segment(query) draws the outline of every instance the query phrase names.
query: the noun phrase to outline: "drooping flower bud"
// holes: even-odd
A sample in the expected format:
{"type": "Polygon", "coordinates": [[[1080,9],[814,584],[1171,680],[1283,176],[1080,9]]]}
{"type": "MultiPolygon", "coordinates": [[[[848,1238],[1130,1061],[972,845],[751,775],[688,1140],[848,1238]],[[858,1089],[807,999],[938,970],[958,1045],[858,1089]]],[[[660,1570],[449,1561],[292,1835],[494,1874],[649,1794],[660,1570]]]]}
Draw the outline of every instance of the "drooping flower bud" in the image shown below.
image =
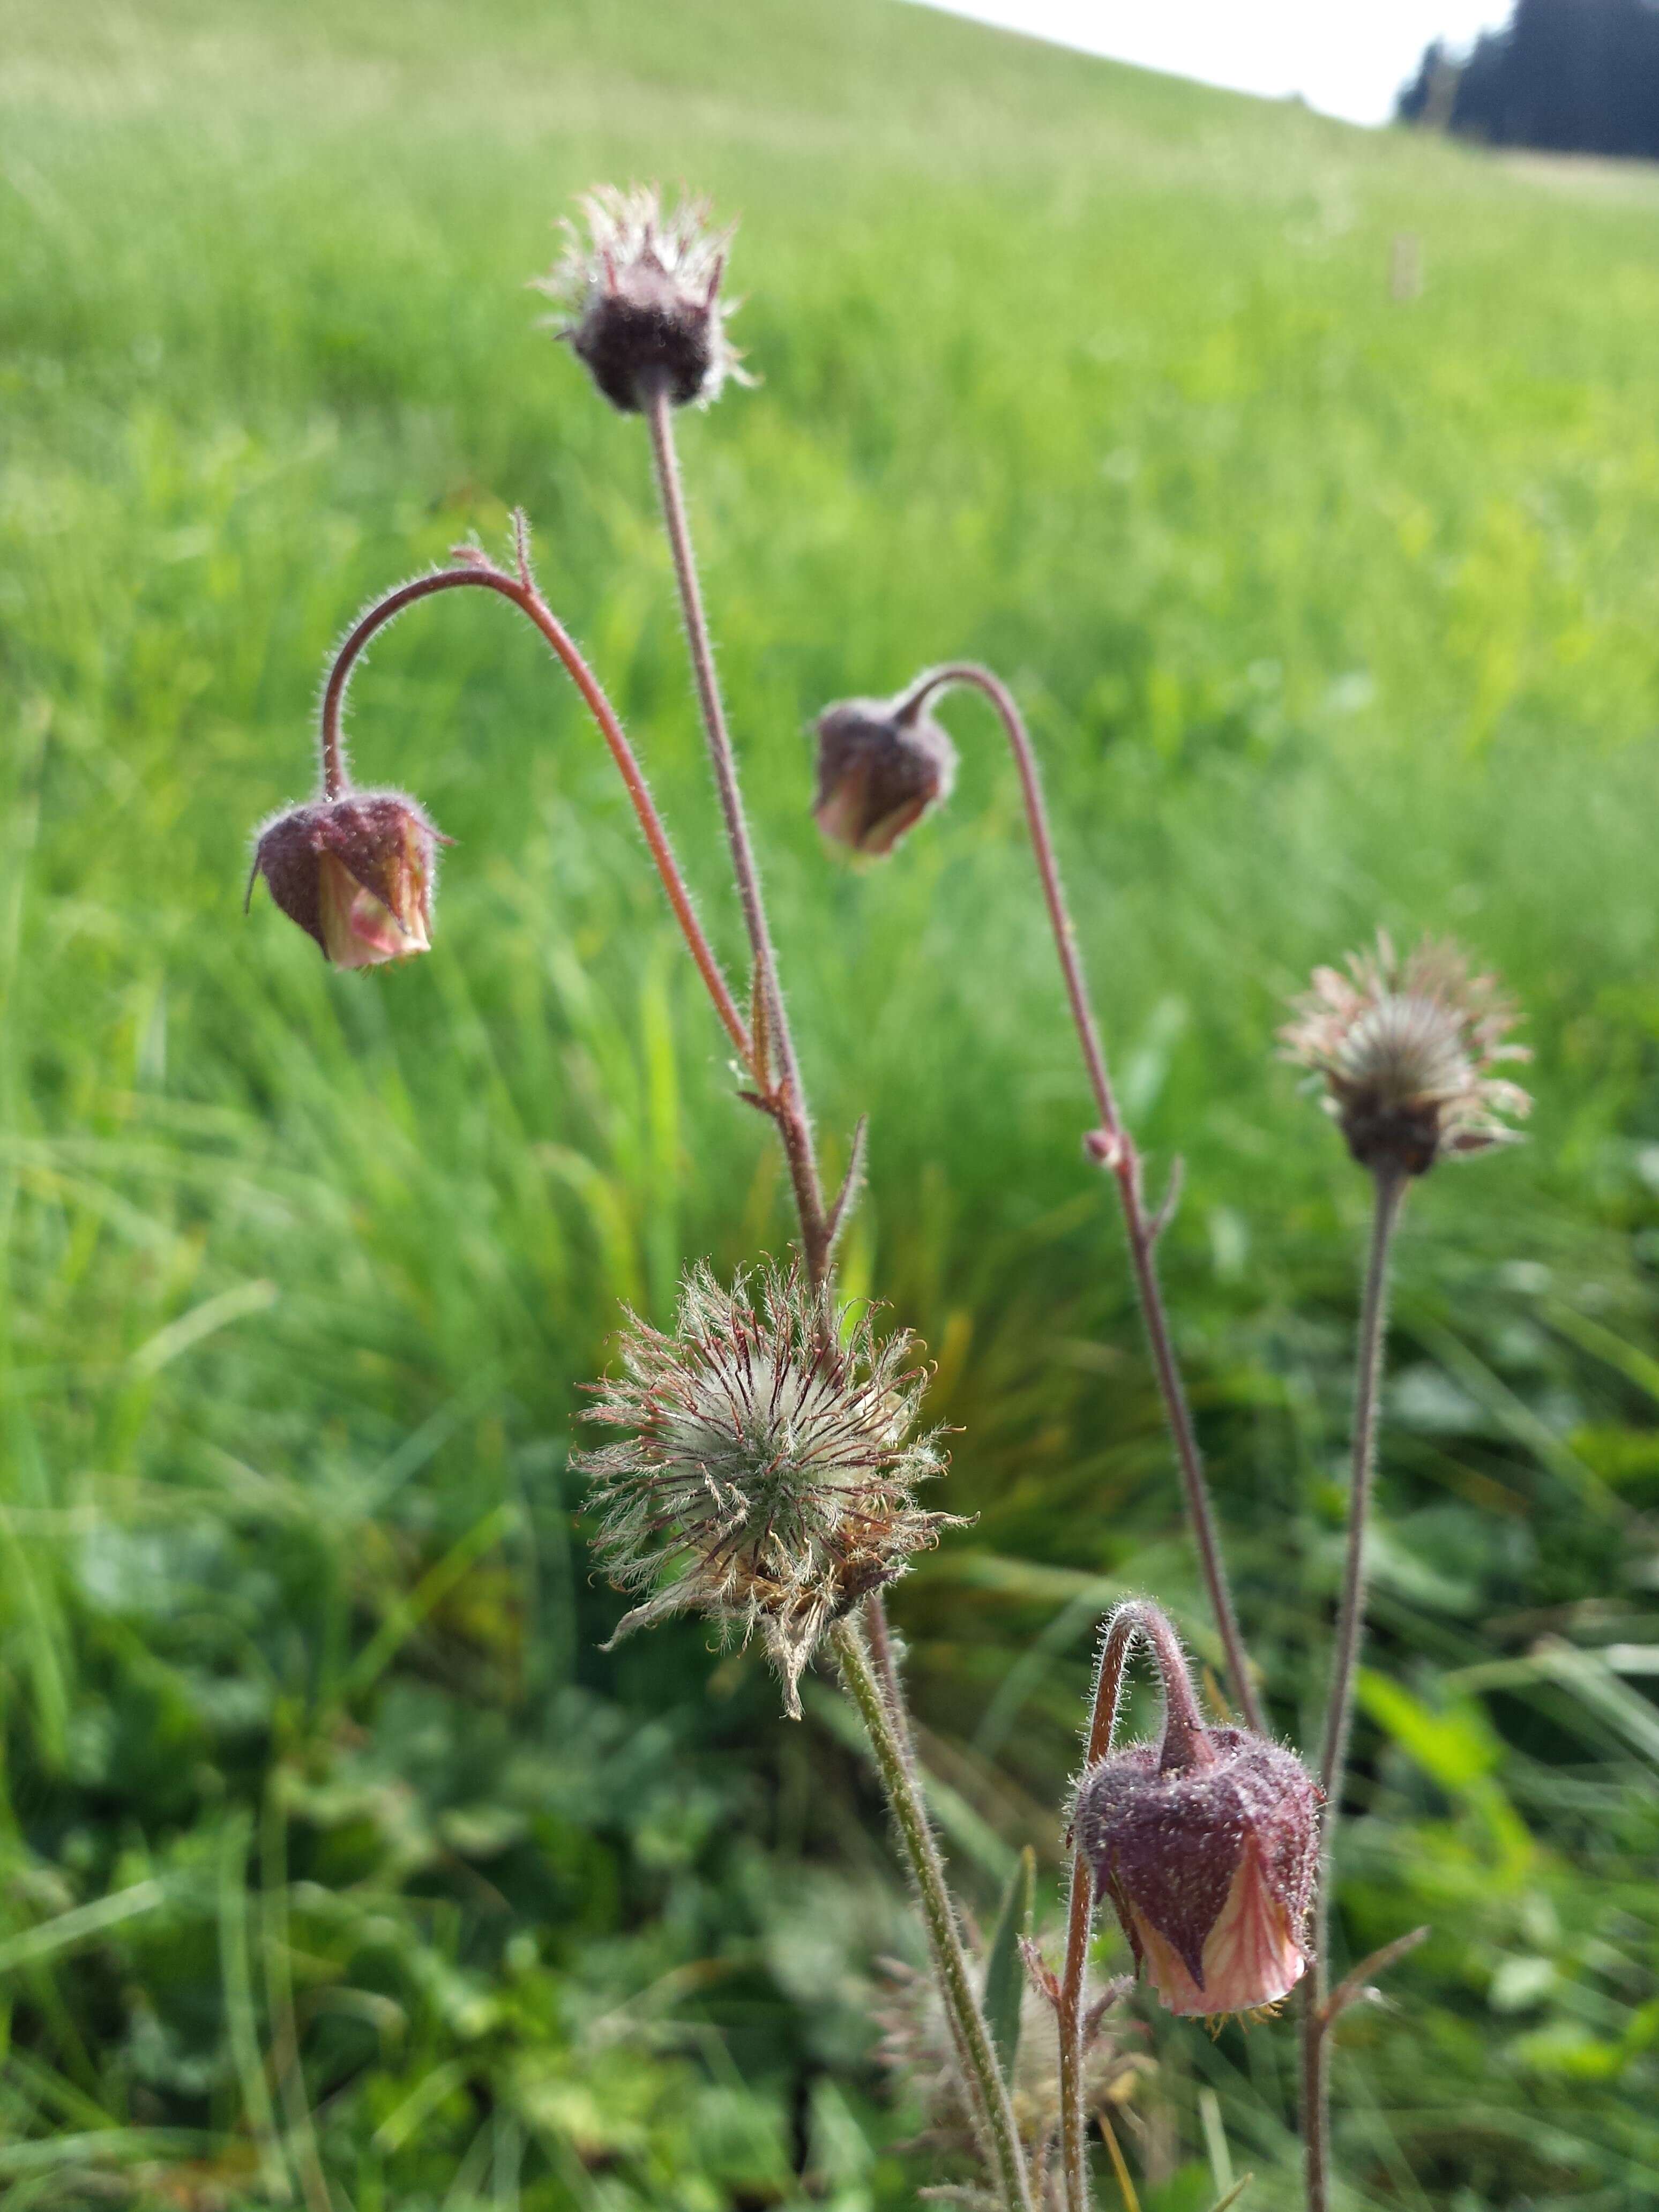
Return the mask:
{"type": "Polygon", "coordinates": [[[1272,2006],[1290,1993],[1308,1966],[1307,1927],[1317,1869],[1319,1792],[1295,1753],[1245,1729],[1206,1726],[1200,1716],[1175,1634],[1155,1608],[1143,1607],[1165,1690],[1165,1725],[1160,1742],[1132,1744],[1110,1752],[1085,1773],[1078,1796],[1073,1831],[1144,1971],[1169,2010],[1182,2014],[1217,2015],[1272,2006]]]}
{"type": "Polygon", "coordinates": [[[436,848],[443,840],[417,802],[399,792],[347,790],[335,796],[291,807],[268,823],[258,834],[250,880],[263,875],[276,904],[313,938],[331,963],[344,969],[366,967],[413,956],[429,949],[436,848]]]}
{"type": "Polygon", "coordinates": [[[588,227],[586,237],[567,220],[567,250],[554,270],[534,286],[557,301],[564,311],[556,327],[586,365],[602,394],[623,412],[642,412],[653,389],[661,388],[674,406],[713,402],[727,378],[748,383],[725,330],[731,307],[720,298],[720,286],[732,229],[710,230],[707,201],[688,200],[667,212],[657,187],[635,185],[626,191],[599,186],[580,203],[588,227]]]}
{"type": "Polygon", "coordinates": [[[1296,1019],[1279,1032],[1285,1057],[1324,1079],[1326,1109],[1338,1121],[1355,1161],[1376,1172],[1419,1176],[1443,1158],[1464,1157],[1516,1139],[1503,1116],[1524,1117],[1532,1103],[1522,1088],[1489,1072],[1496,1063],[1529,1059],[1526,1048],[1504,1042],[1516,1015],[1492,975],[1471,974],[1468,957],[1455,944],[1425,939],[1402,961],[1382,932],[1374,952],[1349,955],[1346,973],[1323,966],[1314,972],[1311,989],[1294,1003],[1296,1019]]]}
{"type": "Polygon", "coordinates": [[[901,700],[857,699],[836,703],[822,713],[816,724],[817,781],[813,815],[823,836],[865,855],[885,855],[929,808],[948,798],[954,782],[957,756],[946,731],[919,705],[901,700]]]}
{"type": "Polygon", "coordinates": [[[728,1293],[702,1265],[685,1278],[675,1334],[665,1334],[636,1320],[621,1343],[625,1376],[598,1385],[592,1418],[632,1431],[625,1439],[573,1461],[591,1476],[603,1523],[596,1547],[617,1588],[651,1594],[624,1617],[616,1636],[691,1610],[745,1640],[758,1629],[784,1684],[786,1713],[799,1717],[799,1680],[824,1631],[868,1593],[896,1579],[951,1519],[916,1508],[914,1487],[944,1467],[932,1438],[910,1436],[927,1378],[904,1331],[877,1342],[866,1316],[844,1342],[833,1313],[791,1273],[764,1267],[752,1290],[741,1276],[728,1293]]]}

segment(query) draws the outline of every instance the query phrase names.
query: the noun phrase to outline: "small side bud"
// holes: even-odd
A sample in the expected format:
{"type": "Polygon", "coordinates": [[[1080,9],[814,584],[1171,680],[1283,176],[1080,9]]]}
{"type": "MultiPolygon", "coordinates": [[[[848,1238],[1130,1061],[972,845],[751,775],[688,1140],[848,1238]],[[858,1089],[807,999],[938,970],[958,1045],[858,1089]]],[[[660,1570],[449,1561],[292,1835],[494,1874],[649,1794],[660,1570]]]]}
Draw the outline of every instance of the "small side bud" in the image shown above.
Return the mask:
{"type": "Polygon", "coordinates": [[[343,969],[362,968],[410,957],[429,950],[437,844],[444,841],[417,802],[398,792],[351,792],[295,806],[270,821],[258,834],[250,880],[263,876],[277,906],[312,936],[331,964],[343,969]]]}
{"type": "Polygon", "coordinates": [[[958,756],[945,728],[919,707],[898,702],[856,699],[831,705],[815,723],[817,781],[813,815],[824,836],[866,856],[884,856],[929,809],[948,798],[954,783],[958,756]]]}
{"type": "Polygon", "coordinates": [[[725,331],[730,308],[719,294],[732,230],[711,230],[707,202],[690,199],[669,213],[656,187],[635,185],[626,191],[599,186],[581,202],[587,235],[567,221],[566,253],[549,276],[532,281],[565,310],[556,328],[585,364],[603,396],[622,412],[643,412],[653,391],[662,389],[672,405],[708,404],[717,398],[726,378],[748,382],[725,331]]]}
{"type": "Polygon", "coordinates": [[[1160,1742],[1133,1744],[1111,1752],[1085,1775],[1077,1802],[1073,1831],[1144,1971],[1167,2008],[1176,2014],[1213,2016],[1277,2004],[1297,1984],[1308,1966],[1307,1928],[1318,1865],[1318,1788],[1293,1753],[1245,1729],[1204,1725],[1173,1632],[1159,1615],[1152,1640],[1165,1690],[1165,1727],[1160,1742]]]}

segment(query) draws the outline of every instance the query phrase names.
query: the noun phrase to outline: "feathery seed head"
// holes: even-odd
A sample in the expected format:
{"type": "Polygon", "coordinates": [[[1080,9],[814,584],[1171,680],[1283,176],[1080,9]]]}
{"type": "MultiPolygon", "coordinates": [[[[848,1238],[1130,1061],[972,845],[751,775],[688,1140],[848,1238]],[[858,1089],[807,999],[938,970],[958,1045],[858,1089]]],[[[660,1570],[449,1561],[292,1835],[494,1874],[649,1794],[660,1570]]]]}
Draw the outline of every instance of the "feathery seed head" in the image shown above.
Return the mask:
{"type": "Polygon", "coordinates": [[[831,705],[816,720],[817,786],[812,809],[823,836],[865,855],[884,856],[931,806],[949,798],[958,761],[954,744],[941,725],[917,705],[900,700],[856,699],[831,705]]]}
{"type": "Polygon", "coordinates": [[[601,393],[622,412],[642,412],[654,387],[662,386],[672,405],[708,404],[718,397],[726,378],[749,383],[725,330],[732,307],[720,298],[720,286],[733,227],[712,230],[708,201],[690,198],[667,211],[657,186],[635,185],[627,190],[599,185],[580,201],[587,233],[566,220],[566,250],[550,276],[532,281],[564,310],[556,326],[587,368],[601,393]]]}
{"type": "Polygon", "coordinates": [[[623,1377],[599,1384],[589,1418],[631,1431],[623,1440],[579,1456],[603,1520],[596,1549],[615,1587],[645,1595],[618,1626],[617,1638],[675,1613],[697,1611],[745,1641],[757,1630],[783,1682],[787,1713],[799,1717],[799,1679],[825,1629],[868,1593],[896,1579],[952,1518],[918,1509],[914,1487],[944,1468],[934,1437],[911,1436],[927,1376],[908,1331],[878,1341],[866,1315],[844,1344],[833,1313],[799,1278],[769,1263],[726,1291],[702,1264],[685,1277],[674,1332],[665,1334],[635,1318],[621,1341],[623,1377]]]}
{"type": "Polygon", "coordinates": [[[437,845],[444,841],[418,803],[400,792],[349,790],[289,809],[265,824],[258,834],[250,880],[263,875],[277,905],[313,937],[332,965],[350,969],[404,958],[429,950],[437,845]]]}
{"type": "Polygon", "coordinates": [[[1374,1170],[1420,1176],[1441,1158],[1467,1156],[1517,1139],[1504,1117],[1522,1118],[1531,1103],[1522,1088],[1489,1072],[1497,1063],[1529,1059],[1526,1048],[1505,1041],[1517,1017],[1492,975],[1472,973],[1468,957],[1455,944],[1425,939],[1403,960],[1381,932],[1374,951],[1349,955],[1346,973],[1323,966],[1314,972],[1311,990],[1294,1002],[1295,1019],[1279,1032],[1285,1057],[1324,1079],[1326,1109],[1338,1121],[1354,1159],[1374,1170]]]}

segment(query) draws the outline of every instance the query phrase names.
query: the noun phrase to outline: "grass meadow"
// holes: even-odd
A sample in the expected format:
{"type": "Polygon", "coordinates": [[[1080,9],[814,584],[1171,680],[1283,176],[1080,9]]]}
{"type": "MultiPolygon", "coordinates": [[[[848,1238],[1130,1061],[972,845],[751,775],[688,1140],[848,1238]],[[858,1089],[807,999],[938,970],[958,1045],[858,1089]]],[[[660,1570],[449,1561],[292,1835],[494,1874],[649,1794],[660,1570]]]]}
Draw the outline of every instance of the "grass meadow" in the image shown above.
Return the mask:
{"type": "MultiPolygon", "coordinates": [[[[1059,54],[886,0],[9,0],[0,86],[0,2174],[9,2208],[581,2212],[908,2206],[929,2171],[872,2057],[872,1961],[916,1949],[855,1725],[826,1679],[792,1726],[763,1666],[682,1625],[600,1655],[620,1602],[590,1575],[568,1448],[623,1301],[662,1319],[684,1261],[782,1249],[789,1218],[768,1130],[744,1109],[601,746],[531,632],[483,592],[423,605],[379,644],[354,690],[359,771],[412,787],[451,835],[433,957],[384,975],[335,975],[261,896],[240,913],[252,824],[307,788],[322,657],[364,598],[527,508],[544,586],[624,710],[727,959],[739,945],[638,426],[610,414],[537,322],[556,216],[596,179],[685,178],[738,216],[736,334],[762,382],[686,422],[684,449],[717,635],[807,1073],[832,1165],[867,1109],[872,1179],[845,1272],[930,1343],[955,1466],[936,1503],[975,1516],[896,1594],[949,1855],[981,1910],[1029,1841],[1051,1899],[1095,1618],[1124,1590],[1154,1589],[1212,1652],[1109,1199],[1079,1149],[1088,1107],[1005,756],[976,701],[948,709],[965,757],[956,799],[886,866],[855,873],[824,854],[808,817],[810,714],[949,656],[991,661],[1029,709],[1125,1102],[1159,1172],[1180,1152],[1187,1190],[1165,1257],[1245,1620],[1286,1733],[1312,1729],[1340,1558],[1348,1346],[1367,1188],[1272,1047],[1285,993],[1377,926],[1464,936],[1525,1000],[1539,1103],[1526,1147],[1436,1176],[1407,1212],[1391,1353],[1374,1623],[1340,1875],[1343,1961],[1426,1921],[1432,1936],[1343,2033],[1339,2145],[1352,2206],[1624,2212],[1659,2194],[1659,948],[1652,852],[1659,770],[1659,175],[1497,161],[1059,54]]],[[[1249,2212],[1296,2203],[1290,2025],[1196,2033],[1134,2000],[1142,2073],[1118,2130],[1145,2212],[1202,2212],[1248,2171],[1249,2212]]]]}

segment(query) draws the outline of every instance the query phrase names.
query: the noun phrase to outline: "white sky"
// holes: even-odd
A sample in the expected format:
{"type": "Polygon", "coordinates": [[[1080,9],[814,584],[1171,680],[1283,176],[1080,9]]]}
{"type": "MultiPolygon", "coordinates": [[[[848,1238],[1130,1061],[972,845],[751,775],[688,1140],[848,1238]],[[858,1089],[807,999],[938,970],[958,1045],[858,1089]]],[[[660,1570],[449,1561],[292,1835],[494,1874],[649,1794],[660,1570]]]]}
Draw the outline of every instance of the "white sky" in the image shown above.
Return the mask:
{"type": "Polygon", "coordinates": [[[1437,36],[1463,46],[1481,29],[1505,22],[1511,11],[1507,0],[928,0],[949,11],[1153,69],[1274,98],[1297,92],[1321,111],[1366,125],[1388,119],[1399,86],[1414,73],[1425,44],[1437,36]]]}

